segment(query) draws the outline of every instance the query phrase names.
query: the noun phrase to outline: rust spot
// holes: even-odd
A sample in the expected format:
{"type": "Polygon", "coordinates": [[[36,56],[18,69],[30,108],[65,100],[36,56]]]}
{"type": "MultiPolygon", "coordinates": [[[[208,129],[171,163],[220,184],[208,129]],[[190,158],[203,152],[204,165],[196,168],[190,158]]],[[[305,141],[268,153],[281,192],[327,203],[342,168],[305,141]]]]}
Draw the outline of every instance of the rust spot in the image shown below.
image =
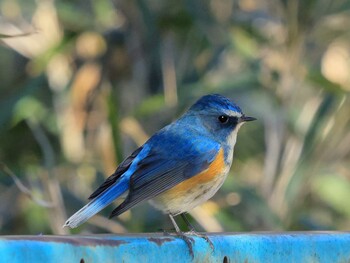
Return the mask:
{"type": "Polygon", "coordinates": [[[162,238],[158,238],[150,237],[152,238],[148,238],[148,241],[156,243],[158,246],[162,246],[164,243],[173,241],[173,239],[171,238],[166,238],[168,237],[162,238]]]}
{"type": "Polygon", "coordinates": [[[46,236],[40,235],[42,236],[16,236],[6,237],[7,240],[18,240],[31,241],[44,242],[48,242],[67,243],[76,246],[90,246],[94,247],[99,246],[107,246],[116,247],[120,245],[128,243],[127,241],[121,240],[106,239],[100,238],[95,238],[79,236],[74,237],[70,236],[46,236]]]}

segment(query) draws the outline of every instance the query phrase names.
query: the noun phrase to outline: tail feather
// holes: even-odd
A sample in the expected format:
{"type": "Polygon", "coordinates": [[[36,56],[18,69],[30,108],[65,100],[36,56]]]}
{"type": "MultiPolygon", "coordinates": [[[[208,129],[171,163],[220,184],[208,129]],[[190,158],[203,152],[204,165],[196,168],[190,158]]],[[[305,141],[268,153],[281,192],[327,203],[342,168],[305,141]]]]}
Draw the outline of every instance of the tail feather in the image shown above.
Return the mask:
{"type": "Polygon", "coordinates": [[[67,226],[71,228],[75,228],[85,222],[91,217],[113,202],[116,198],[120,197],[123,193],[127,191],[128,187],[128,183],[126,179],[122,178],[120,180],[103,192],[98,196],[91,200],[88,204],[83,207],[69,218],[65,223],[63,227],[67,226]]]}

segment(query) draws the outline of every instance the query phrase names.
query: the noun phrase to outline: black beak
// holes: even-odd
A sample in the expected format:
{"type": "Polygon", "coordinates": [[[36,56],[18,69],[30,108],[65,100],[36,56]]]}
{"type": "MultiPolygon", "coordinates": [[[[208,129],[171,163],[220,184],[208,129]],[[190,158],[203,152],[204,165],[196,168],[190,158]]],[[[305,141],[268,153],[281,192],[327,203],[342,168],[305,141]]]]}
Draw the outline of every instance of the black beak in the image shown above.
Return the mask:
{"type": "Polygon", "coordinates": [[[240,122],[247,122],[256,120],[256,118],[252,117],[244,116],[244,115],[240,118],[240,122]]]}

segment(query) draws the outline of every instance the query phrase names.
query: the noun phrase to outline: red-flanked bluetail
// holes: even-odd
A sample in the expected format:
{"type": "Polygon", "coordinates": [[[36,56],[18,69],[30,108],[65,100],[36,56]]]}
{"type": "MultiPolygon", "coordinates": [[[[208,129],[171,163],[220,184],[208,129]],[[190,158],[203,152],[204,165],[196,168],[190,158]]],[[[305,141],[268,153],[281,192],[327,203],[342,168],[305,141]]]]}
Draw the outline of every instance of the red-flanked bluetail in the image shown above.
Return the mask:
{"type": "Polygon", "coordinates": [[[177,232],[181,232],[172,216],[180,215],[205,202],[215,194],[224,182],[232,163],[233,153],[238,131],[245,122],[256,120],[255,118],[245,116],[240,108],[229,99],[220,95],[206,95],[198,100],[184,115],[155,134],[142,146],[136,150],[122,162],[113,174],[89,197],[90,202],[68,219],[64,226],[75,228],[97,213],[118,198],[127,197],[118,207],[114,209],[110,217],[117,216],[141,202],[149,200],[154,206],[169,215],[177,232]]]}

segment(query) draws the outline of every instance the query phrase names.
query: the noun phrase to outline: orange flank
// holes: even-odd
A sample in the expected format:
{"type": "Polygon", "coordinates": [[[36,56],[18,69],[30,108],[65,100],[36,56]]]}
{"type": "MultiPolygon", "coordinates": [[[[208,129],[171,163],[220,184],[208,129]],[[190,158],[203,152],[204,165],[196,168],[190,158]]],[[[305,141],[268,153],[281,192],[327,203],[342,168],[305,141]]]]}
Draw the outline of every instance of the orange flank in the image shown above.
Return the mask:
{"type": "Polygon", "coordinates": [[[208,168],[202,172],[180,183],[162,194],[163,195],[167,196],[167,198],[170,198],[187,193],[190,190],[200,185],[208,183],[216,179],[217,176],[222,174],[223,170],[225,166],[224,157],[224,152],[222,148],[221,148],[216,157],[214,161],[210,164],[208,168]]]}

